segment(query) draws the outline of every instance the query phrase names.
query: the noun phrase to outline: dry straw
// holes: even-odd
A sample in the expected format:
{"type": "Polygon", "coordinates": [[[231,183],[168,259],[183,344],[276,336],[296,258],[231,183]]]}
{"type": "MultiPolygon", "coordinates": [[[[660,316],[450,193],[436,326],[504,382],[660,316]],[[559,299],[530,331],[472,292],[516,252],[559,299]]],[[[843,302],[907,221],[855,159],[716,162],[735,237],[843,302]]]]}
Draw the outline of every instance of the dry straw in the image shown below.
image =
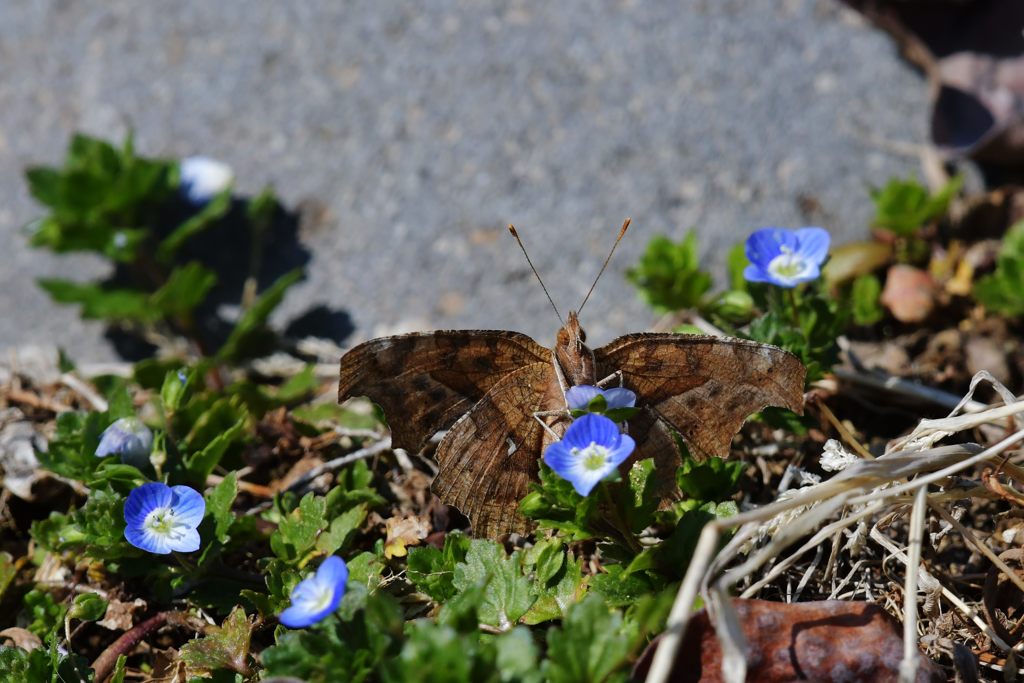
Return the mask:
{"type": "Polygon", "coordinates": [[[1015,649],[1002,640],[970,605],[930,574],[921,562],[922,546],[953,530],[962,536],[966,544],[984,555],[1024,592],[1024,582],[978,537],[993,530],[973,531],[963,526],[946,505],[965,498],[992,499],[996,495],[973,480],[955,476],[997,458],[1024,440],[1024,404],[985,371],[974,376],[968,393],[945,419],[922,420],[913,433],[892,443],[885,454],[871,461],[848,456],[845,468],[831,479],[782,494],[771,504],[705,525],[678,594],[646,682],[666,682],[699,593],[703,599],[722,645],[724,680],[737,683],[746,680],[746,643],[730,598],[734,587],[744,585],[739,597],[750,597],[794,567],[811,549],[817,552],[802,575],[797,593],[819,572],[822,586],[841,564],[851,569],[832,589],[829,597],[844,597],[843,591],[855,581],[870,598],[870,580],[858,581],[863,562],[856,557],[870,539],[888,554],[883,564],[892,562],[903,574],[904,655],[900,670],[900,681],[914,681],[919,664],[919,600],[927,617],[935,614],[944,601],[987,636],[1005,659],[1005,669],[1016,669],[1015,649]],[[992,424],[1010,434],[987,448],[971,443],[937,446],[939,440],[992,424]],[[910,512],[909,533],[902,548],[880,529],[910,512]],[[992,385],[1004,403],[979,410],[973,394],[982,382],[992,385]],[[928,514],[934,514],[945,531],[928,538],[924,533],[928,514]],[[722,534],[736,528],[734,537],[716,554],[722,534]]]}

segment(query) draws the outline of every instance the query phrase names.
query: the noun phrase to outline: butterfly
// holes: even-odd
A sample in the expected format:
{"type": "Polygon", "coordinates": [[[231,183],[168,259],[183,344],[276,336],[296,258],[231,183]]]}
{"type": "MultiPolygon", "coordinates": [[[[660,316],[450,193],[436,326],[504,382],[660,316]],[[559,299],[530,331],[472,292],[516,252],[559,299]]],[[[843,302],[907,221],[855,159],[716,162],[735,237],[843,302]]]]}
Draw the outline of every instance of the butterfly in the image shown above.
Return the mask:
{"type": "Polygon", "coordinates": [[[802,412],[805,368],[796,357],[780,348],[747,340],[675,333],[637,333],[624,335],[599,348],[589,349],[577,312],[570,312],[549,349],[522,333],[493,330],[446,330],[376,338],[354,347],[341,358],[338,401],[364,395],[382,408],[392,430],[392,446],[416,452],[438,431],[447,430],[435,452],[438,471],[431,488],[441,501],[465,513],[478,536],[496,537],[530,530],[531,524],[518,513],[518,504],[538,477],[542,449],[562,435],[570,422],[565,393],[570,386],[597,384],[606,377],[635,392],[640,412],[627,423],[637,447],[626,466],[639,459],[653,458],[659,481],[670,482],[663,494],[671,497],[680,458],[673,431],[681,435],[695,456],[727,455],[732,439],[749,415],[770,405],[802,412]]]}

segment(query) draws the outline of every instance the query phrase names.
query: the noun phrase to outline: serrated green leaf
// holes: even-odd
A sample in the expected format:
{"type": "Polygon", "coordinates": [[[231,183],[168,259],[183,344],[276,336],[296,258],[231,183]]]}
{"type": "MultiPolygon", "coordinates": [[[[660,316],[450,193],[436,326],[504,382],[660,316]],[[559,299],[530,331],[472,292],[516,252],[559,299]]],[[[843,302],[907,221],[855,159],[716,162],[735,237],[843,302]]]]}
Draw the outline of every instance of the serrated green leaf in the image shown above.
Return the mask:
{"type": "Polygon", "coordinates": [[[153,322],[159,318],[159,312],[150,308],[148,296],[141,291],[122,289],[107,289],[95,283],[77,283],[65,280],[44,278],[37,280],[37,284],[57,303],[81,304],[81,316],[86,319],[120,320],[144,322],[153,322]]]}
{"type": "Polygon", "coordinates": [[[680,242],[676,243],[663,236],[654,237],[649,243],[646,250],[637,266],[627,271],[627,279],[639,289],[642,296],[656,311],[663,312],[700,309],[704,303],[704,296],[711,287],[711,276],[700,268],[700,259],[695,232],[691,230],[680,242]]]}
{"type": "Polygon", "coordinates": [[[430,545],[411,548],[407,559],[407,576],[416,588],[438,602],[443,602],[455,596],[458,591],[454,585],[454,574],[456,565],[465,561],[471,543],[469,537],[457,532],[447,534],[442,551],[430,545]]]}
{"type": "Polygon", "coordinates": [[[318,538],[316,544],[317,549],[326,555],[332,555],[346,550],[351,543],[356,533],[361,527],[367,516],[368,508],[365,504],[360,504],[344,512],[332,520],[329,527],[318,538]]]}
{"type": "Polygon", "coordinates": [[[486,582],[484,600],[479,606],[479,615],[481,622],[503,630],[511,629],[528,610],[537,597],[530,582],[523,574],[522,554],[517,551],[508,557],[500,545],[488,540],[473,539],[464,563],[456,564],[453,583],[456,590],[461,591],[474,585],[486,582]]]}
{"type": "Polygon", "coordinates": [[[623,632],[623,621],[620,613],[609,610],[597,596],[589,596],[571,608],[561,626],[549,630],[547,657],[543,667],[545,679],[551,683],[581,683],[597,681],[627,680],[623,670],[627,664],[630,651],[629,637],[623,632]]]}
{"type": "Polygon", "coordinates": [[[232,505],[238,492],[236,473],[232,471],[216,486],[206,496],[206,514],[214,519],[215,527],[215,536],[218,542],[224,544],[229,538],[229,532],[235,519],[232,509],[232,505]]]}
{"type": "Polygon", "coordinates": [[[271,548],[277,557],[292,563],[300,562],[315,547],[318,535],[326,526],[325,514],[327,509],[325,498],[309,493],[302,498],[298,507],[282,518],[278,527],[270,539],[271,548]]]}
{"type": "MultiPolygon", "coordinates": [[[[558,570],[545,578],[539,575],[543,560],[538,562],[538,572],[535,588],[538,597],[521,621],[528,625],[535,625],[549,620],[561,618],[571,605],[579,601],[586,592],[586,584],[582,573],[583,565],[582,558],[575,558],[561,547],[556,550],[561,557],[558,570]]],[[[556,563],[549,561],[549,568],[556,563]]]]}
{"type": "Polygon", "coordinates": [[[189,674],[208,675],[216,671],[225,669],[247,676],[250,672],[250,642],[254,624],[241,607],[235,607],[220,627],[214,626],[207,627],[206,636],[189,641],[182,646],[180,652],[181,659],[185,662],[189,674]]]}

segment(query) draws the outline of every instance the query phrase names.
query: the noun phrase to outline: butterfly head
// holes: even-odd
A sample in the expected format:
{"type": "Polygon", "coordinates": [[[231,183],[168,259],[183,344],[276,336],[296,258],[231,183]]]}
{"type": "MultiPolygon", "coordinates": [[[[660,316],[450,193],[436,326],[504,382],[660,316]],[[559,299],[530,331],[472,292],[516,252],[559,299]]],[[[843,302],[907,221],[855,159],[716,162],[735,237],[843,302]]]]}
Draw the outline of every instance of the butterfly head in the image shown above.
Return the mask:
{"type": "Polygon", "coordinates": [[[593,351],[585,345],[586,335],[580,324],[576,311],[569,311],[567,323],[558,331],[554,352],[556,359],[570,385],[593,385],[596,380],[596,370],[593,351]]]}

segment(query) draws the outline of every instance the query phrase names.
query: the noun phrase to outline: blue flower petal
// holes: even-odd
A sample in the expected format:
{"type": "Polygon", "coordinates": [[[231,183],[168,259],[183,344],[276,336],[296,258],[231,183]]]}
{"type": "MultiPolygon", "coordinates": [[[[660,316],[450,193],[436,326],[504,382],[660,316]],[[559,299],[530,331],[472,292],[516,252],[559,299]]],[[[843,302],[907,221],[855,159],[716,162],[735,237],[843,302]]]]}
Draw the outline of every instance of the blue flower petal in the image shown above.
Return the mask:
{"type": "Polygon", "coordinates": [[[199,549],[201,542],[201,538],[196,528],[189,528],[181,531],[181,535],[174,537],[167,537],[167,547],[171,550],[178,552],[193,552],[199,549]]]}
{"type": "Polygon", "coordinates": [[[584,410],[595,397],[604,393],[599,387],[588,385],[578,385],[569,388],[564,395],[570,409],[577,410],[584,410]]]}
{"type": "Polygon", "coordinates": [[[612,468],[616,468],[629,457],[635,448],[635,442],[633,438],[626,434],[620,436],[621,441],[620,445],[609,454],[609,462],[612,466],[612,468]]]}
{"type": "Polygon", "coordinates": [[[171,550],[166,536],[155,534],[140,525],[129,525],[125,531],[125,538],[132,545],[142,550],[156,554],[169,554],[171,550]]]}
{"type": "Polygon", "coordinates": [[[198,492],[187,486],[175,486],[171,489],[174,495],[172,506],[176,516],[180,522],[192,527],[197,527],[201,522],[205,514],[205,502],[202,496],[198,492]]]}
{"type": "Polygon", "coordinates": [[[316,573],[316,577],[318,581],[323,581],[340,588],[343,593],[348,579],[349,572],[346,564],[342,558],[337,556],[332,555],[321,564],[316,573]]]}
{"type": "Polygon", "coordinates": [[[782,246],[794,252],[798,245],[797,238],[792,232],[778,228],[770,227],[757,230],[749,236],[745,244],[745,253],[749,261],[764,270],[772,260],[782,252],[782,246]]]}
{"type": "Polygon", "coordinates": [[[608,448],[616,448],[619,444],[620,435],[617,425],[610,419],[605,416],[588,413],[575,420],[567,430],[562,440],[569,448],[587,448],[592,442],[608,448]]]}
{"type": "Polygon", "coordinates": [[[608,409],[628,408],[635,407],[636,399],[636,394],[631,390],[621,387],[616,387],[604,391],[608,409]]]}
{"type": "Polygon", "coordinates": [[[745,280],[749,282],[772,282],[773,278],[764,270],[758,266],[752,264],[746,266],[743,275],[745,280]]]}
{"type": "Polygon", "coordinates": [[[799,245],[797,252],[804,258],[820,266],[827,257],[830,244],[830,234],[825,230],[818,227],[807,227],[796,231],[795,236],[799,245]]]}
{"type": "Polygon", "coordinates": [[[169,507],[172,502],[174,495],[170,487],[162,483],[154,482],[141,485],[130,493],[124,509],[124,518],[128,525],[141,525],[146,515],[155,508],[162,507],[169,507]]]}
{"type": "Polygon", "coordinates": [[[280,623],[291,628],[303,628],[319,621],[337,609],[344,594],[348,575],[347,566],[340,557],[331,556],[321,564],[315,575],[299,582],[293,589],[290,595],[291,605],[279,615],[280,623]]]}

